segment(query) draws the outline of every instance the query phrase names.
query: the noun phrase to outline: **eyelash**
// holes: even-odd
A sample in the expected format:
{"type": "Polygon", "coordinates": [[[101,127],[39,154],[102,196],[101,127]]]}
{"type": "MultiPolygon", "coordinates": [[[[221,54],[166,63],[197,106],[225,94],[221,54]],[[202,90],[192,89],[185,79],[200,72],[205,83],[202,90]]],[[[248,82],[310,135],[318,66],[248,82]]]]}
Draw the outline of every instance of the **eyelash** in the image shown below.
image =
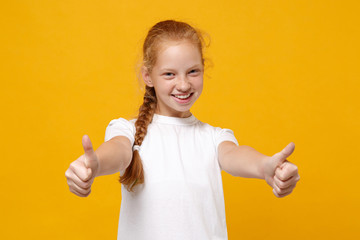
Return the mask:
{"type": "Polygon", "coordinates": [[[196,73],[200,71],[198,69],[194,69],[189,72],[191,73],[192,72],[196,73]]]}
{"type": "MultiPolygon", "coordinates": [[[[198,69],[194,69],[189,72],[191,74],[192,73],[196,73],[200,71],[198,69]]],[[[170,72],[166,72],[168,73],[164,73],[164,75],[169,77],[173,75],[168,75],[170,74],[174,74],[170,72]]]]}

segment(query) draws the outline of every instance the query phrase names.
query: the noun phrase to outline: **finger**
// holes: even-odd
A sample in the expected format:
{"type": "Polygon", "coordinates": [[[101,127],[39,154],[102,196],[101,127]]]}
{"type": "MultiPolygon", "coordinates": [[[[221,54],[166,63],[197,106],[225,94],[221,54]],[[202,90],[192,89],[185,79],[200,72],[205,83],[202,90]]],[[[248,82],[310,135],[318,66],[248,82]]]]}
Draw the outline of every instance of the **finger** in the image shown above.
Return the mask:
{"type": "Polygon", "coordinates": [[[289,180],[292,176],[287,175],[287,173],[279,168],[278,167],[275,171],[275,176],[282,181],[286,181],[289,180]]]}
{"type": "Polygon", "coordinates": [[[285,159],[289,157],[293,152],[295,148],[295,144],[292,142],[290,142],[280,153],[283,157],[285,159]]]}
{"type": "Polygon", "coordinates": [[[88,168],[93,168],[95,164],[97,164],[96,156],[94,151],[93,148],[92,144],[89,137],[86,135],[84,135],[82,139],[82,143],[85,154],[85,166],[88,168]]]}
{"type": "Polygon", "coordinates": [[[287,160],[285,160],[279,167],[282,169],[286,166],[289,161],[287,160]]]}
{"type": "Polygon", "coordinates": [[[281,198],[286,196],[290,194],[292,191],[282,194],[277,193],[275,189],[273,189],[273,192],[276,197],[281,198]]]}
{"type": "Polygon", "coordinates": [[[69,168],[80,180],[84,182],[88,181],[91,177],[91,173],[90,172],[85,166],[83,162],[79,161],[75,161],[70,164],[69,168]]]}
{"type": "Polygon", "coordinates": [[[275,183],[274,186],[274,188],[277,192],[278,193],[280,194],[288,192],[296,187],[296,183],[294,183],[284,188],[278,187],[280,186],[275,183]]]}
{"type": "Polygon", "coordinates": [[[286,160],[282,166],[282,170],[289,172],[291,175],[295,176],[298,172],[298,167],[294,164],[288,161],[287,162],[286,160]]]}
{"type": "Polygon", "coordinates": [[[68,185],[69,183],[73,183],[76,184],[79,188],[86,189],[90,188],[93,182],[93,179],[90,180],[85,182],[81,180],[78,176],[71,171],[67,174],[66,175],[68,181],[68,185]]]}
{"type": "Polygon", "coordinates": [[[281,189],[285,189],[294,184],[295,182],[296,184],[296,181],[292,181],[292,177],[289,181],[282,181],[277,177],[275,175],[274,179],[274,183],[277,187],[281,189]]]}
{"type": "Polygon", "coordinates": [[[87,194],[83,194],[74,189],[70,189],[70,193],[71,192],[80,197],[86,197],[91,193],[91,189],[87,194]]]}
{"type": "Polygon", "coordinates": [[[84,195],[88,194],[91,189],[91,187],[87,188],[84,188],[86,189],[80,187],[73,182],[69,181],[68,184],[70,188],[78,192],[79,193],[84,194],[84,195]]]}
{"type": "Polygon", "coordinates": [[[287,181],[298,174],[297,173],[296,171],[293,171],[284,167],[283,169],[279,168],[278,167],[275,171],[275,176],[282,181],[287,181]]]}
{"type": "Polygon", "coordinates": [[[290,187],[292,188],[289,188],[285,190],[280,190],[275,188],[275,190],[279,196],[291,194],[290,193],[293,191],[294,187],[290,187]]]}
{"type": "Polygon", "coordinates": [[[296,185],[295,183],[294,185],[287,187],[289,188],[283,189],[277,188],[279,187],[275,185],[273,189],[273,192],[276,193],[276,194],[278,197],[282,197],[287,195],[291,193],[295,187],[296,185]]]}
{"type": "Polygon", "coordinates": [[[276,158],[278,166],[280,166],[286,159],[287,158],[292,154],[295,148],[295,144],[292,142],[290,142],[283,150],[275,154],[274,157],[276,158]]]}

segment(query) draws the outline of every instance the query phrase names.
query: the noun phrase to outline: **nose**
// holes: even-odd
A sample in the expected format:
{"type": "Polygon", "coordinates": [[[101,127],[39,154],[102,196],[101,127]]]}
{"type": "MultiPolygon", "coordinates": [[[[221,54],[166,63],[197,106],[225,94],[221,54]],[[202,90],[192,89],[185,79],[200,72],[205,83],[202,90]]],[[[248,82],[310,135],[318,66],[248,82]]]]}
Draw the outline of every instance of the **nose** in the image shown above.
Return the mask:
{"type": "Polygon", "coordinates": [[[178,80],[176,85],[176,89],[181,92],[186,92],[191,88],[191,84],[188,79],[188,78],[184,76],[180,76],[178,80]]]}

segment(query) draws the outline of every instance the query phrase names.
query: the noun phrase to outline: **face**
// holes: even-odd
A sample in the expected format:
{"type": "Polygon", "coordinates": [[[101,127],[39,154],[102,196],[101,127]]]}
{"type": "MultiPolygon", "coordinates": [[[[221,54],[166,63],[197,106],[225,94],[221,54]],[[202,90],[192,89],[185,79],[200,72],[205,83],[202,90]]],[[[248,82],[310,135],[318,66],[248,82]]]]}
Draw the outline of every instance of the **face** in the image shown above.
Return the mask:
{"type": "Polygon", "coordinates": [[[158,103],[155,113],[162,115],[176,117],[188,117],[191,115],[190,110],[191,107],[199,97],[203,88],[203,68],[201,55],[197,47],[193,44],[187,41],[180,42],[171,42],[164,45],[158,53],[157,60],[150,74],[145,67],[143,70],[143,78],[146,84],[150,87],[154,87],[158,103]]]}

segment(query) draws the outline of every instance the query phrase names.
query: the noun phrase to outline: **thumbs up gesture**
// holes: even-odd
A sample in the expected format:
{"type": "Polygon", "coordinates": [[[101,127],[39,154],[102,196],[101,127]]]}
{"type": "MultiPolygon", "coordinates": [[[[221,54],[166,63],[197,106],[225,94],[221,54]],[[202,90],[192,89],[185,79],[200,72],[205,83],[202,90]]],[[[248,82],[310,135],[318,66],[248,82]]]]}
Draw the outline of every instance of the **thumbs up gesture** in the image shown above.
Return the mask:
{"type": "Polygon", "coordinates": [[[65,174],[70,191],[78,196],[82,197],[86,197],[90,194],[91,190],[91,186],[93,182],[97,172],[99,168],[99,163],[98,158],[96,154],[93,149],[90,139],[87,135],[84,135],[82,139],[82,143],[84,151],[84,154],[78,158],[78,159],[71,163],[65,174]]]}
{"type": "Polygon", "coordinates": [[[281,151],[275,154],[266,161],[264,167],[264,173],[266,182],[273,188],[273,192],[275,196],[280,198],[284,197],[288,195],[292,192],[300,178],[297,166],[287,160],[288,157],[294,152],[295,145],[292,141],[281,151]]]}

